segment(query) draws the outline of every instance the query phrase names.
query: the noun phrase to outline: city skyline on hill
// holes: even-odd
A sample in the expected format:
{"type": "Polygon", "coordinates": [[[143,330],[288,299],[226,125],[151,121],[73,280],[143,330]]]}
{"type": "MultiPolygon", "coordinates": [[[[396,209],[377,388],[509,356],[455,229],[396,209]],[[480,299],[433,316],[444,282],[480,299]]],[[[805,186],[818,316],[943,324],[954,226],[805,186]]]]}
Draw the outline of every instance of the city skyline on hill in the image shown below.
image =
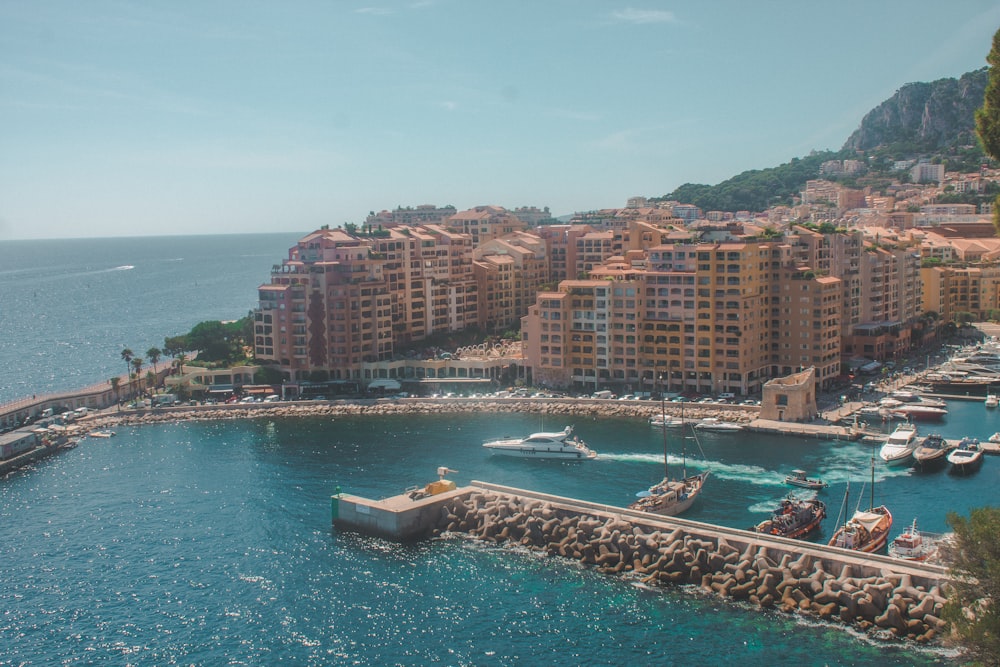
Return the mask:
{"type": "Polygon", "coordinates": [[[47,1],[0,7],[4,64],[0,69],[0,121],[6,129],[0,160],[0,239],[54,238],[291,231],[363,222],[369,211],[421,205],[549,207],[554,216],[624,205],[629,196],[660,196],[687,182],[714,184],[746,170],[771,167],[815,150],[838,149],[869,111],[907,83],[953,77],[983,67],[1000,14],[993,2],[972,0],[959,11],[930,2],[840,3],[834,7],[726,2],[674,8],[591,2],[488,6],[440,0],[353,7],[306,2],[291,12],[281,5],[152,7],[136,2],[100,2],[79,6],[47,1]]]}

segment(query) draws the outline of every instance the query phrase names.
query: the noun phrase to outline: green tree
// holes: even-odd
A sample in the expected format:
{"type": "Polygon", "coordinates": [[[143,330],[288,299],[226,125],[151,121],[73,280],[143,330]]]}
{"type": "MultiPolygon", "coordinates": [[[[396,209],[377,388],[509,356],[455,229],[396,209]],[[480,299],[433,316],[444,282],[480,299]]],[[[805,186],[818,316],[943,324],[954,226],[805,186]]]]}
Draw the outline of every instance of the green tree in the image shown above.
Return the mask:
{"type": "Polygon", "coordinates": [[[152,365],[154,373],[156,372],[156,366],[158,362],[162,357],[163,353],[162,350],[154,346],[147,350],[146,355],[147,358],[152,365]]]}
{"type": "MultiPolygon", "coordinates": [[[[992,47],[986,59],[989,65],[988,81],[985,89],[983,105],[975,113],[976,132],[986,154],[995,159],[1000,159],[1000,29],[993,36],[992,47]]],[[[1000,195],[994,200],[993,217],[993,224],[1000,236],[1000,195]]]]}
{"type": "Polygon", "coordinates": [[[947,549],[947,555],[951,561],[952,591],[943,613],[944,618],[949,621],[969,653],[968,657],[983,665],[1000,665],[1000,562],[1000,541],[996,540],[1000,532],[1000,508],[984,507],[971,510],[968,519],[953,512],[948,514],[947,519],[955,534],[953,545],[947,549]]]}

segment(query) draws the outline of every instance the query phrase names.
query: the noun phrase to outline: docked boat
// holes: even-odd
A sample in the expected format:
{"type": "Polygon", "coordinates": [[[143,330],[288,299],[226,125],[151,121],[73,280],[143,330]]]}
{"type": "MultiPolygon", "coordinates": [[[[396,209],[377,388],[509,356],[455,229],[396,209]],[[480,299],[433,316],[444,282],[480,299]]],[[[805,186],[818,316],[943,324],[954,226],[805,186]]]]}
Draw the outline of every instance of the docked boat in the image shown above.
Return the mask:
{"type": "Polygon", "coordinates": [[[937,434],[931,434],[923,439],[914,449],[912,455],[918,467],[923,469],[937,466],[944,463],[947,459],[947,455],[955,447],[941,436],[937,434]]]}
{"type": "Polygon", "coordinates": [[[773,512],[770,518],[761,522],[754,527],[754,532],[794,539],[801,538],[818,529],[822,521],[826,516],[826,504],[817,499],[800,500],[790,494],[773,512]]]}
{"type": "MultiPolygon", "coordinates": [[[[872,457],[871,472],[871,497],[869,509],[863,511],[859,509],[855,510],[854,515],[840,527],[828,543],[831,546],[868,553],[874,553],[884,548],[887,543],[893,520],[891,512],[885,505],[875,506],[874,501],[874,457],[872,457]]],[[[849,506],[848,502],[850,486],[848,482],[841,514],[846,516],[849,506]]]]}
{"type": "Polygon", "coordinates": [[[905,560],[922,562],[939,560],[941,543],[946,539],[945,535],[918,531],[915,518],[910,526],[890,543],[888,549],[888,556],[895,558],[905,560]]]}
{"type": "Polygon", "coordinates": [[[685,423],[683,419],[663,414],[665,415],[655,415],[649,418],[649,424],[654,427],[659,428],[664,426],[668,428],[678,428],[684,426],[685,423]]]}
{"type": "Polygon", "coordinates": [[[701,420],[694,425],[695,429],[713,432],[738,432],[743,430],[743,426],[737,423],[724,421],[714,417],[709,417],[701,420]]]}
{"type": "Polygon", "coordinates": [[[828,484],[818,479],[809,479],[805,470],[792,470],[792,474],[785,477],[785,483],[803,488],[818,490],[827,487],[828,484]]]}
{"type": "Polygon", "coordinates": [[[951,471],[963,474],[974,471],[979,468],[982,463],[984,455],[984,451],[978,440],[970,438],[966,438],[959,442],[958,446],[947,454],[946,460],[951,466],[951,471]]]}
{"type": "Polygon", "coordinates": [[[581,440],[573,435],[573,426],[568,426],[561,432],[537,432],[523,438],[501,438],[484,443],[483,447],[497,454],[530,458],[547,459],[587,460],[596,458],[597,454],[592,450],[581,440]]]}
{"type": "Polygon", "coordinates": [[[984,403],[987,408],[996,408],[1000,403],[1000,395],[988,393],[985,399],[984,403]]]}
{"type": "Polygon", "coordinates": [[[879,456],[887,465],[907,463],[911,458],[916,445],[917,429],[912,423],[905,423],[899,425],[888,437],[879,452],[879,456]]]}
{"type": "Polygon", "coordinates": [[[682,436],[682,475],[680,479],[671,479],[669,474],[667,428],[665,424],[661,426],[663,438],[664,475],[663,480],[641,493],[639,499],[628,505],[629,509],[665,516],[675,516],[689,509],[700,494],[709,475],[707,471],[688,476],[686,472],[686,449],[683,444],[685,440],[682,436]]]}
{"type": "Polygon", "coordinates": [[[949,412],[946,408],[928,404],[921,402],[903,404],[890,410],[893,415],[907,419],[925,421],[935,421],[943,419],[949,412]]]}
{"type": "Polygon", "coordinates": [[[883,505],[864,511],[856,511],[850,520],[836,532],[828,545],[868,553],[874,553],[885,547],[892,524],[892,516],[888,508],[883,505]]]}

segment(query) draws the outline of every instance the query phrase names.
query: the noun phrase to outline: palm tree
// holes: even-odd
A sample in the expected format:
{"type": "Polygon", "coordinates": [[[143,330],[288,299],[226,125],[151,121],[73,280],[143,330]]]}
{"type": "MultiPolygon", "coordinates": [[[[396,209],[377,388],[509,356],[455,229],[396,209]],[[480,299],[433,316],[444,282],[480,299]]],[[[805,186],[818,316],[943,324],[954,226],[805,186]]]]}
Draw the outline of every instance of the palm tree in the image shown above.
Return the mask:
{"type": "Polygon", "coordinates": [[[131,365],[134,370],[134,375],[137,381],[137,394],[141,395],[141,379],[140,372],[143,366],[144,360],[140,357],[136,357],[131,359],[131,365]]]}
{"type": "Polygon", "coordinates": [[[146,351],[147,358],[153,366],[153,378],[154,376],[153,386],[157,385],[156,380],[157,363],[163,355],[163,351],[155,346],[146,351]]]}
{"type": "Polygon", "coordinates": [[[121,408],[119,391],[120,389],[120,377],[113,377],[109,380],[116,397],[116,402],[118,406],[119,412],[121,408]]]}
{"type": "Polygon", "coordinates": [[[128,377],[131,371],[131,367],[130,363],[134,355],[133,351],[130,348],[126,347],[121,351],[121,357],[126,364],[126,377],[128,377]]]}

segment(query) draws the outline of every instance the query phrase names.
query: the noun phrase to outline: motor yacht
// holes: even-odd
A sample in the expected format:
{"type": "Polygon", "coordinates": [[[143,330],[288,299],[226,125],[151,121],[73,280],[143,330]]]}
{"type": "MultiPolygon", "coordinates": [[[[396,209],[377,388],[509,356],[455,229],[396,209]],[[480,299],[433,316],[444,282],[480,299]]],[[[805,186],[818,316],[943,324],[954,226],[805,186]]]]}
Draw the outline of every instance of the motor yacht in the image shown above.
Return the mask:
{"type": "Polygon", "coordinates": [[[902,464],[907,462],[911,459],[916,443],[917,431],[915,426],[911,423],[905,423],[899,425],[888,437],[879,452],[879,456],[886,464],[902,464]]]}
{"type": "Polygon", "coordinates": [[[483,444],[484,448],[491,450],[495,454],[541,459],[587,460],[596,458],[597,454],[592,450],[581,440],[574,436],[572,426],[568,426],[561,432],[538,432],[522,438],[512,437],[506,437],[489,441],[483,444]]]}

